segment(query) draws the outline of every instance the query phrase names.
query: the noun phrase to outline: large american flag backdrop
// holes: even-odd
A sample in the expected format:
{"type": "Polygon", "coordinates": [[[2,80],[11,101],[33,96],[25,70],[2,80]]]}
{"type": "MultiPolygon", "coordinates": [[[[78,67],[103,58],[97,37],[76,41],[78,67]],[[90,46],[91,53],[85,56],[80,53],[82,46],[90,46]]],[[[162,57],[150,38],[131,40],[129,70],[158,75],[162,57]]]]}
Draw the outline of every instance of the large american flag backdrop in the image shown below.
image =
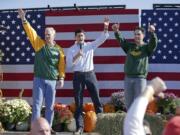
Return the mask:
{"type": "MultiPolygon", "coordinates": [[[[74,31],[78,28],[83,28],[86,32],[87,41],[91,41],[97,38],[103,30],[103,23],[104,17],[108,16],[111,22],[110,27],[110,35],[109,39],[96,50],[94,60],[96,73],[100,90],[99,93],[103,102],[107,101],[112,92],[123,90],[124,69],[125,54],[114,37],[111,27],[112,23],[120,23],[120,29],[124,37],[130,41],[133,41],[133,31],[135,27],[139,25],[139,14],[138,9],[88,9],[79,11],[75,10],[45,11],[39,11],[27,12],[27,19],[37,31],[40,36],[43,37],[45,27],[50,26],[54,27],[57,31],[56,42],[64,48],[65,53],[70,46],[74,43],[74,31]]],[[[34,56],[35,54],[22,28],[21,21],[16,13],[10,12],[12,13],[1,13],[0,16],[1,24],[5,25],[8,28],[7,32],[1,35],[0,47],[5,54],[3,61],[4,80],[0,83],[0,87],[3,91],[3,95],[6,97],[17,97],[21,88],[25,89],[23,96],[27,100],[31,101],[32,92],[33,68],[34,56]]],[[[142,25],[146,26],[149,22],[156,23],[157,26],[162,25],[160,33],[158,29],[159,43],[157,51],[151,58],[150,71],[148,78],[149,79],[155,76],[159,76],[165,80],[169,88],[167,89],[177,91],[180,87],[180,82],[179,84],[180,75],[179,71],[180,67],[179,62],[179,37],[173,37],[173,32],[177,36],[179,35],[178,26],[179,22],[175,15],[174,16],[173,25],[171,21],[170,25],[175,26],[174,31],[170,32],[167,27],[163,26],[164,20],[158,24],[158,16],[154,16],[153,15],[154,11],[143,11],[142,15],[142,25]],[[164,27],[167,32],[167,37],[163,37],[164,32],[164,27]],[[167,42],[171,40],[174,43],[167,42]],[[149,20],[150,16],[152,20],[149,20]]],[[[67,68],[66,73],[65,85],[62,90],[57,87],[56,102],[69,103],[73,101],[72,76],[72,71],[67,68]]],[[[87,90],[84,91],[84,100],[89,101],[90,99],[87,90]]],[[[157,11],[157,15],[160,11],[157,11]]],[[[172,11],[167,11],[168,13],[172,11]]],[[[159,17],[165,18],[161,16],[159,17]]]]}
{"type": "Polygon", "coordinates": [[[154,54],[150,59],[150,73],[148,77],[150,79],[156,76],[160,76],[166,82],[168,89],[167,93],[168,92],[173,92],[180,96],[180,18],[180,10],[142,10],[141,17],[141,25],[146,28],[148,23],[153,24],[154,24],[156,28],[156,32],[159,40],[158,41],[158,46],[155,53],[154,54]]]}

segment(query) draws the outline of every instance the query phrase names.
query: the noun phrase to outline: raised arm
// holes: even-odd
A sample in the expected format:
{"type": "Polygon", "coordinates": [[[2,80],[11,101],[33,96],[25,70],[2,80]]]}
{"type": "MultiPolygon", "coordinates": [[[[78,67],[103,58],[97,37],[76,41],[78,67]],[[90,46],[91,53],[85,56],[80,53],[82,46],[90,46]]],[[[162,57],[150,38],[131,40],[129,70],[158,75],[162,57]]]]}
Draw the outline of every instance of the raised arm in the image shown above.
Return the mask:
{"type": "Polygon", "coordinates": [[[117,24],[113,24],[112,27],[112,29],[114,32],[115,37],[117,41],[121,44],[122,49],[126,52],[127,52],[129,48],[129,43],[125,40],[127,39],[123,38],[119,30],[120,25],[116,23],[117,24]]]}
{"type": "Polygon", "coordinates": [[[100,37],[95,40],[96,41],[91,42],[93,49],[95,49],[99,47],[100,45],[104,43],[109,36],[108,30],[109,24],[109,19],[110,18],[106,17],[104,19],[104,31],[100,36],[100,37]]]}
{"type": "Polygon", "coordinates": [[[150,54],[151,55],[155,50],[157,46],[158,41],[157,37],[155,33],[155,27],[152,25],[148,24],[148,31],[150,34],[151,35],[150,40],[148,44],[148,50],[150,54]]]}
{"type": "Polygon", "coordinates": [[[24,29],[33,47],[35,51],[37,51],[42,48],[45,44],[44,40],[43,40],[38,36],[36,32],[29,23],[26,19],[25,14],[26,16],[26,12],[21,9],[19,9],[18,12],[23,24],[24,29]]]}

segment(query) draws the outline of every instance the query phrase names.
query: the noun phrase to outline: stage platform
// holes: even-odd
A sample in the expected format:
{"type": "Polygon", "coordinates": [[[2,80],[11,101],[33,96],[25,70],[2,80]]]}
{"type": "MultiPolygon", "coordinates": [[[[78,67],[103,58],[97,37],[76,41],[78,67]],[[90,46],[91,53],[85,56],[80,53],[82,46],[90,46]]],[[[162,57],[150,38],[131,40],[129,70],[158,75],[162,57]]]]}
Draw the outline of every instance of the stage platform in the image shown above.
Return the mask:
{"type": "MultiPolygon", "coordinates": [[[[28,135],[29,132],[3,132],[5,133],[0,133],[0,135],[28,135]]],[[[56,132],[56,135],[73,135],[73,133],[71,132],[56,132]]],[[[83,133],[83,135],[101,135],[98,133],[83,133]]]]}

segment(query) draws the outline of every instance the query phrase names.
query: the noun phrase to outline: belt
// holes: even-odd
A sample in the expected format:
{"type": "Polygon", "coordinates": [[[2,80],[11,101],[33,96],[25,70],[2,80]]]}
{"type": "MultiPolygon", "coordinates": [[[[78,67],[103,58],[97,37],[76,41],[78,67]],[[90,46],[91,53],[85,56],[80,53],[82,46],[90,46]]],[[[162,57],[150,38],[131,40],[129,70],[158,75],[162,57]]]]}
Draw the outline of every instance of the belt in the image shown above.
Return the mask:
{"type": "Polygon", "coordinates": [[[74,73],[91,73],[95,71],[93,70],[89,71],[74,71],[74,73]]]}

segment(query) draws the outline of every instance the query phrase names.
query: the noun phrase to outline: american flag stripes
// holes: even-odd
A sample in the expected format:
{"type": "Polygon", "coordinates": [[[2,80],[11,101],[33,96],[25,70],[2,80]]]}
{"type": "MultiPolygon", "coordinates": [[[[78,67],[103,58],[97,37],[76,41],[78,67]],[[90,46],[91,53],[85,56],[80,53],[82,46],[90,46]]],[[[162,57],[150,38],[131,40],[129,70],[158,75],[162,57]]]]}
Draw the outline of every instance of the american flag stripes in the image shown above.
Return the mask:
{"type": "MultiPolygon", "coordinates": [[[[86,39],[89,41],[96,39],[100,34],[103,29],[103,23],[104,17],[108,16],[110,20],[110,35],[109,39],[96,50],[94,60],[96,73],[100,90],[100,96],[103,101],[107,101],[112,92],[120,90],[123,90],[124,69],[125,55],[117,41],[116,41],[112,31],[111,26],[114,23],[120,23],[120,29],[124,37],[130,41],[133,41],[133,31],[135,27],[139,25],[139,13],[138,9],[120,9],[117,8],[113,9],[100,9],[72,10],[46,11],[37,11],[27,12],[27,19],[37,31],[37,33],[43,38],[44,28],[50,26],[54,27],[57,31],[56,38],[56,42],[64,48],[65,53],[70,46],[74,43],[74,31],[78,28],[83,28],[86,32],[86,39]]],[[[16,97],[20,89],[25,89],[24,96],[27,100],[31,101],[31,94],[33,75],[33,70],[34,52],[22,28],[21,22],[16,13],[0,13],[1,23],[8,28],[7,32],[1,35],[0,48],[5,54],[3,61],[4,81],[0,83],[0,86],[3,90],[4,96],[11,97],[16,97]]],[[[160,76],[166,81],[169,90],[179,91],[180,85],[180,68],[179,61],[180,61],[179,41],[178,37],[170,38],[174,44],[169,45],[169,42],[165,41],[167,37],[159,37],[159,31],[158,29],[159,44],[156,53],[151,57],[150,72],[148,78],[149,79],[155,76],[160,76]],[[163,59],[164,55],[171,52],[168,51],[171,50],[174,55],[170,54],[168,61],[163,59]],[[166,52],[164,51],[163,42],[166,43],[166,52]],[[159,53],[161,49],[161,59],[159,53]]],[[[65,85],[63,89],[57,88],[56,100],[59,102],[68,103],[73,102],[72,77],[72,71],[67,68],[66,73],[65,85]]],[[[142,24],[145,28],[149,22],[154,23],[158,23],[157,16],[153,16],[154,11],[151,10],[147,11],[142,10],[142,24]],[[152,16],[151,20],[148,19],[152,16]]],[[[88,93],[85,90],[84,95],[86,101],[90,100],[88,93]]],[[[174,18],[174,25],[179,25],[176,23],[179,19],[174,18]]],[[[174,33],[178,36],[179,30],[174,33]]],[[[160,31],[164,31],[163,26],[160,31]]],[[[157,29],[160,28],[158,24],[157,29]]],[[[166,32],[167,36],[170,35],[166,32]]],[[[179,27],[175,27],[177,30],[179,27]]],[[[177,13],[180,13],[178,10],[177,13]]]]}

